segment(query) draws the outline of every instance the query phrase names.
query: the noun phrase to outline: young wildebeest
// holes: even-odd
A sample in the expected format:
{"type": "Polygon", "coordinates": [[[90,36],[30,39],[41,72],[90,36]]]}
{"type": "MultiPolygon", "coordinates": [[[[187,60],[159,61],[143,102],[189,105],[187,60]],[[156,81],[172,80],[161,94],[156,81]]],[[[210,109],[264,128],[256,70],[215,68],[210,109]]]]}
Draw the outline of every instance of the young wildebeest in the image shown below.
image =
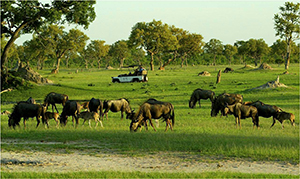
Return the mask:
{"type": "Polygon", "coordinates": [[[49,128],[49,122],[48,124],[49,119],[54,119],[55,120],[57,124],[56,127],[60,126],[59,125],[59,120],[58,120],[60,117],[58,113],[54,112],[45,112],[45,121],[48,128],[49,128]]]}
{"type": "Polygon", "coordinates": [[[236,126],[237,128],[239,124],[239,128],[241,128],[241,121],[239,120],[244,119],[250,117],[252,118],[253,126],[257,126],[258,129],[259,127],[259,121],[258,112],[256,108],[252,106],[248,106],[240,103],[235,103],[237,104],[229,105],[227,104],[225,109],[224,110],[225,114],[233,114],[235,117],[236,122],[236,126]]]}
{"type": "Polygon", "coordinates": [[[172,104],[168,102],[156,101],[158,100],[153,99],[149,99],[149,100],[142,104],[137,112],[138,113],[132,113],[130,119],[131,117],[132,121],[130,125],[130,131],[135,131],[144,124],[146,128],[147,131],[148,129],[147,124],[147,120],[149,120],[151,126],[153,127],[154,131],[156,131],[156,130],[152,122],[152,119],[158,119],[163,118],[163,121],[167,122],[166,123],[166,127],[165,131],[167,131],[168,127],[168,125],[172,131],[175,121],[174,108],[172,104]],[[171,122],[172,119],[172,124],[171,122]]]}
{"type": "Polygon", "coordinates": [[[194,108],[196,104],[197,100],[199,103],[199,107],[201,108],[200,100],[203,99],[208,100],[206,99],[210,99],[211,102],[213,102],[215,94],[214,92],[209,90],[204,90],[199,88],[195,90],[194,91],[191,96],[190,98],[189,105],[190,108],[194,108]]]}
{"type": "Polygon", "coordinates": [[[90,119],[94,119],[96,123],[95,129],[98,125],[98,123],[99,121],[102,128],[103,126],[102,121],[100,119],[100,115],[98,113],[94,112],[92,112],[84,111],[77,115],[78,118],[80,118],[84,119],[84,121],[82,125],[84,125],[85,121],[87,120],[89,121],[89,125],[90,129],[91,127],[90,119]]]}
{"type": "Polygon", "coordinates": [[[68,100],[65,104],[63,108],[63,110],[60,117],[60,123],[64,125],[64,126],[66,125],[68,116],[72,116],[73,125],[75,128],[74,120],[75,118],[76,122],[76,128],[78,124],[78,118],[77,116],[80,112],[81,105],[75,101],[71,100],[68,100]]]}
{"type": "Polygon", "coordinates": [[[221,115],[225,115],[224,110],[226,106],[226,104],[232,105],[238,103],[242,103],[243,99],[243,96],[239,94],[232,94],[225,93],[221,94],[214,99],[212,103],[211,114],[212,118],[213,117],[217,116],[218,113],[221,109],[221,115]]]}
{"type": "MultiPolygon", "coordinates": [[[[289,113],[282,111],[283,112],[278,112],[275,118],[281,123],[282,127],[282,129],[284,128],[283,124],[284,120],[288,120],[286,119],[290,120],[290,121],[293,127],[294,125],[295,127],[295,115],[291,113],[289,113]]],[[[270,128],[273,127],[274,123],[275,124],[276,121],[273,117],[273,123],[270,128]]]]}
{"type": "MultiPolygon", "coordinates": [[[[114,100],[104,100],[103,105],[103,109],[105,109],[104,114],[106,115],[106,119],[108,120],[108,116],[107,114],[109,110],[113,112],[117,112],[121,111],[121,120],[123,120],[123,113],[125,112],[127,115],[128,116],[132,111],[128,100],[124,98],[120,98],[122,99],[114,100]]],[[[126,118],[128,118],[127,116],[126,118]]]]}
{"type": "Polygon", "coordinates": [[[57,103],[58,104],[62,104],[64,106],[66,102],[67,100],[68,102],[68,96],[64,94],[60,94],[53,92],[52,92],[48,94],[47,95],[44,100],[44,105],[46,106],[46,110],[47,110],[50,103],[52,106],[52,112],[54,112],[53,106],[54,106],[57,112],[58,113],[59,113],[55,104],[57,103]]]}
{"type": "Polygon", "coordinates": [[[102,116],[103,118],[103,104],[101,100],[99,99],[92,98],[89,102],[88,107],[90,112],[95,112],[99,114],[101,118],[102,116]]]}
{"type": "Polygon", "coordinates": [[[269,118],[269,117],[273,117],[273,122],[275,121],[278,113],[279,112],[283,111],[278,107],[273,105],[271,105],[265,104],[260,101],[255,101],[257,102],[245,102],[246,105],[248,105],[256,107],[258,111],[258,115],[262,117],[269,118]]]}
{"type": "Polygon", "coordinates": [[[10,128],[12,125],[15,130],[15,126],[18,125],[19,127],[19,123],[22,117],[23,117],[24,128],[26,128],[26,121],[29,117],[34,118],[32,117],[36,117],[37,123],[36,127],[38,127],[40,122],[39,118],[40,118],[41,115],[42,117],[43,124],[45,122],[45,118],[44,115],[45,109],[42,105],[36,104],[27,103],[21,102],[22,103],[18,103],[14,108],[12,113],[9,117],[8,124],[10,128]]]}

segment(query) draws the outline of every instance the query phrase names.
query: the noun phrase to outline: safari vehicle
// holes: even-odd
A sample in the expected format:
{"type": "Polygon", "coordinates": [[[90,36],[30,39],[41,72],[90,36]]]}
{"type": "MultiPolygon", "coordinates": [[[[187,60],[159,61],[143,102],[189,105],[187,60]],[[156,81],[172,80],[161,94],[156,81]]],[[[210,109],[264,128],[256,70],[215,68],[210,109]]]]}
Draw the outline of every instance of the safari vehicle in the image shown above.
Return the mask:
{"type": "Polygon", "coordinates": [[[133,82],[147,82],[148,80],[147,74],[147,70],[145,69],[141,66],[140,66],[133,72],[135,73],[131,73],[131,72],[127,74],[121,74],[116,77],[112,77],[112,82],[115,83],[133,82]]]}

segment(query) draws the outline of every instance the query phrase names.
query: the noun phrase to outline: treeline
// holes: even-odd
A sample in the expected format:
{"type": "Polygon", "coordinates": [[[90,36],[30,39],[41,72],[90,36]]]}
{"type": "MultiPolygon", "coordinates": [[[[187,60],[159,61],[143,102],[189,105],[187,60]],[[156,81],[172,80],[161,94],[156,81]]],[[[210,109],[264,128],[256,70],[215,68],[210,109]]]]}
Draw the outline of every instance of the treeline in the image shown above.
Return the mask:
{"type": "MultiPolygon", "coordinates": [[[[81,31],[77,29],[72,29],[66,32],[63,26],[53,25],[43,26],[39,32],[35,32],[32,39],[23,43],[23,45],[13,45],[8,54],[8,60],[6,66],[11,69],[19,61],[24,62],[39,69],[48,68],[54,68],[58,69],[62,66],[68,68],[104,68],[109,66],[116,67],[122,67],[132,65],[142,65],[153,70],[155,65],[163,69],[169,64],[185,66],[190,65],[211,65],[224,64],[228,65],[233,64],[253,64],[256,66],[263,62],[281,64],[285,62],[287,45],[285,41],[279,39],[270,46],[262,39],[250,39],[246,41],[237,41],[233,44],[223,44],[221,40],[216,39],[212,39],[207,42],[203,42],[203,38],[200,34],[190,33],[186,30],[160,22],[153,19],[152,23],[140,22],[134,25],[128,40],[120,40],[111,45],[106,44],[104,40],[92,40],[87,44],[89,37],[81,31]]],[[[291,43],[291,63],[299,63],[299,54],[300,44],[291,43]]],[[[2,35],[1,40],[1,54],[7,41],[2,35]]]]}

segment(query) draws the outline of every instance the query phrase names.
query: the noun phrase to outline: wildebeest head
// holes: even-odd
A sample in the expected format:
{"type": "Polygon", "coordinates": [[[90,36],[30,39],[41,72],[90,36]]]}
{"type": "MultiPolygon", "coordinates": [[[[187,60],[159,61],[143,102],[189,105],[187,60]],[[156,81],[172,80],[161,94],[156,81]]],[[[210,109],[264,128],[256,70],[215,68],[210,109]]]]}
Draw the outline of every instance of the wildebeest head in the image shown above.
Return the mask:
{"type": "Polygon", "coordinates": [[[126,119],[130,119],[133,120],[134,119],[134,115],[137,114],[133,111],[135,110],[131,110],[131,112],[126,114],[126,119]]]}
{"type": "Polygon", "coordinates": [[[221,109],[219,104],[217,102],[217,98],[216,98],[212,101],[211,112],[211,117],[213,117],[217,116],[218,113],[220,109],[221,109]]]}
{"type": "Polygon", "coordinates": [[[189,108],[194,108],[196,103],[196,99],[192,97],[191,97],[189,101],[189,108]]]}
{"type": "Polygon", "coordinates": [[[140,126],[141,128],[141,125],[139,121],[137,120],[132,120],[132,122],[130,124],[130,131],[133,132],[134,131],[135,133],[140,126]]]}
{"type": "Polygon", "coordinates": [[[61,115],[59,116],[60,124],[66,126],[67,122],[67,120],[68,116],[64,115],[61,115]]]}
{"type": "Polygon", "coordinates": [[[18,124],[19,127],[19,123],[21,119],[21,117],[16,116],[13,112],[10,116],[9,114],[8,125],[9,127],[13,127],[15,130],[15,128],[18,124]]]}

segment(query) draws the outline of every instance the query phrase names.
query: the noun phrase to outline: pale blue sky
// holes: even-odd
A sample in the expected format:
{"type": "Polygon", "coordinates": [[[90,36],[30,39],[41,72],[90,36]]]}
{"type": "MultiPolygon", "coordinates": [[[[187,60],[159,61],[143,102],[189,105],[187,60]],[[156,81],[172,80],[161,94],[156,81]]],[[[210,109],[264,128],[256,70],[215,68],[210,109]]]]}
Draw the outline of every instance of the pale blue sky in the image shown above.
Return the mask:
{"type": "MultiPolygon", "coordinates": [[[[284,5],[284,1],[195,1],[124,1],[97,1],[95,8],[97,16],[95,20],[90,26],[88,30],[78,27],[82,31],[89,36],[91,40],[104,40],[107,44],[111,44],[121,39],[128,40],[132,27],[138,22],[150,22],[154,19],[181,28],[190,32],[200,34],[204,37],[204,41],[208,42],[212,37],[222,41],[224,45],[227,44],[233,44],[238,40],[248,40],[252,38],[256,39],[263,38],[269,46],[279,38],[275,37],[274,22],[273,18],[275,13],[279,13],[279,7],[284,5]]],[[[15,41],[18,45],[22,44],[25,40],[31,39],[31,35],[26,35],[15,41]]],[[[76,27],[72,25],[70,28],[76,27]]]]}

